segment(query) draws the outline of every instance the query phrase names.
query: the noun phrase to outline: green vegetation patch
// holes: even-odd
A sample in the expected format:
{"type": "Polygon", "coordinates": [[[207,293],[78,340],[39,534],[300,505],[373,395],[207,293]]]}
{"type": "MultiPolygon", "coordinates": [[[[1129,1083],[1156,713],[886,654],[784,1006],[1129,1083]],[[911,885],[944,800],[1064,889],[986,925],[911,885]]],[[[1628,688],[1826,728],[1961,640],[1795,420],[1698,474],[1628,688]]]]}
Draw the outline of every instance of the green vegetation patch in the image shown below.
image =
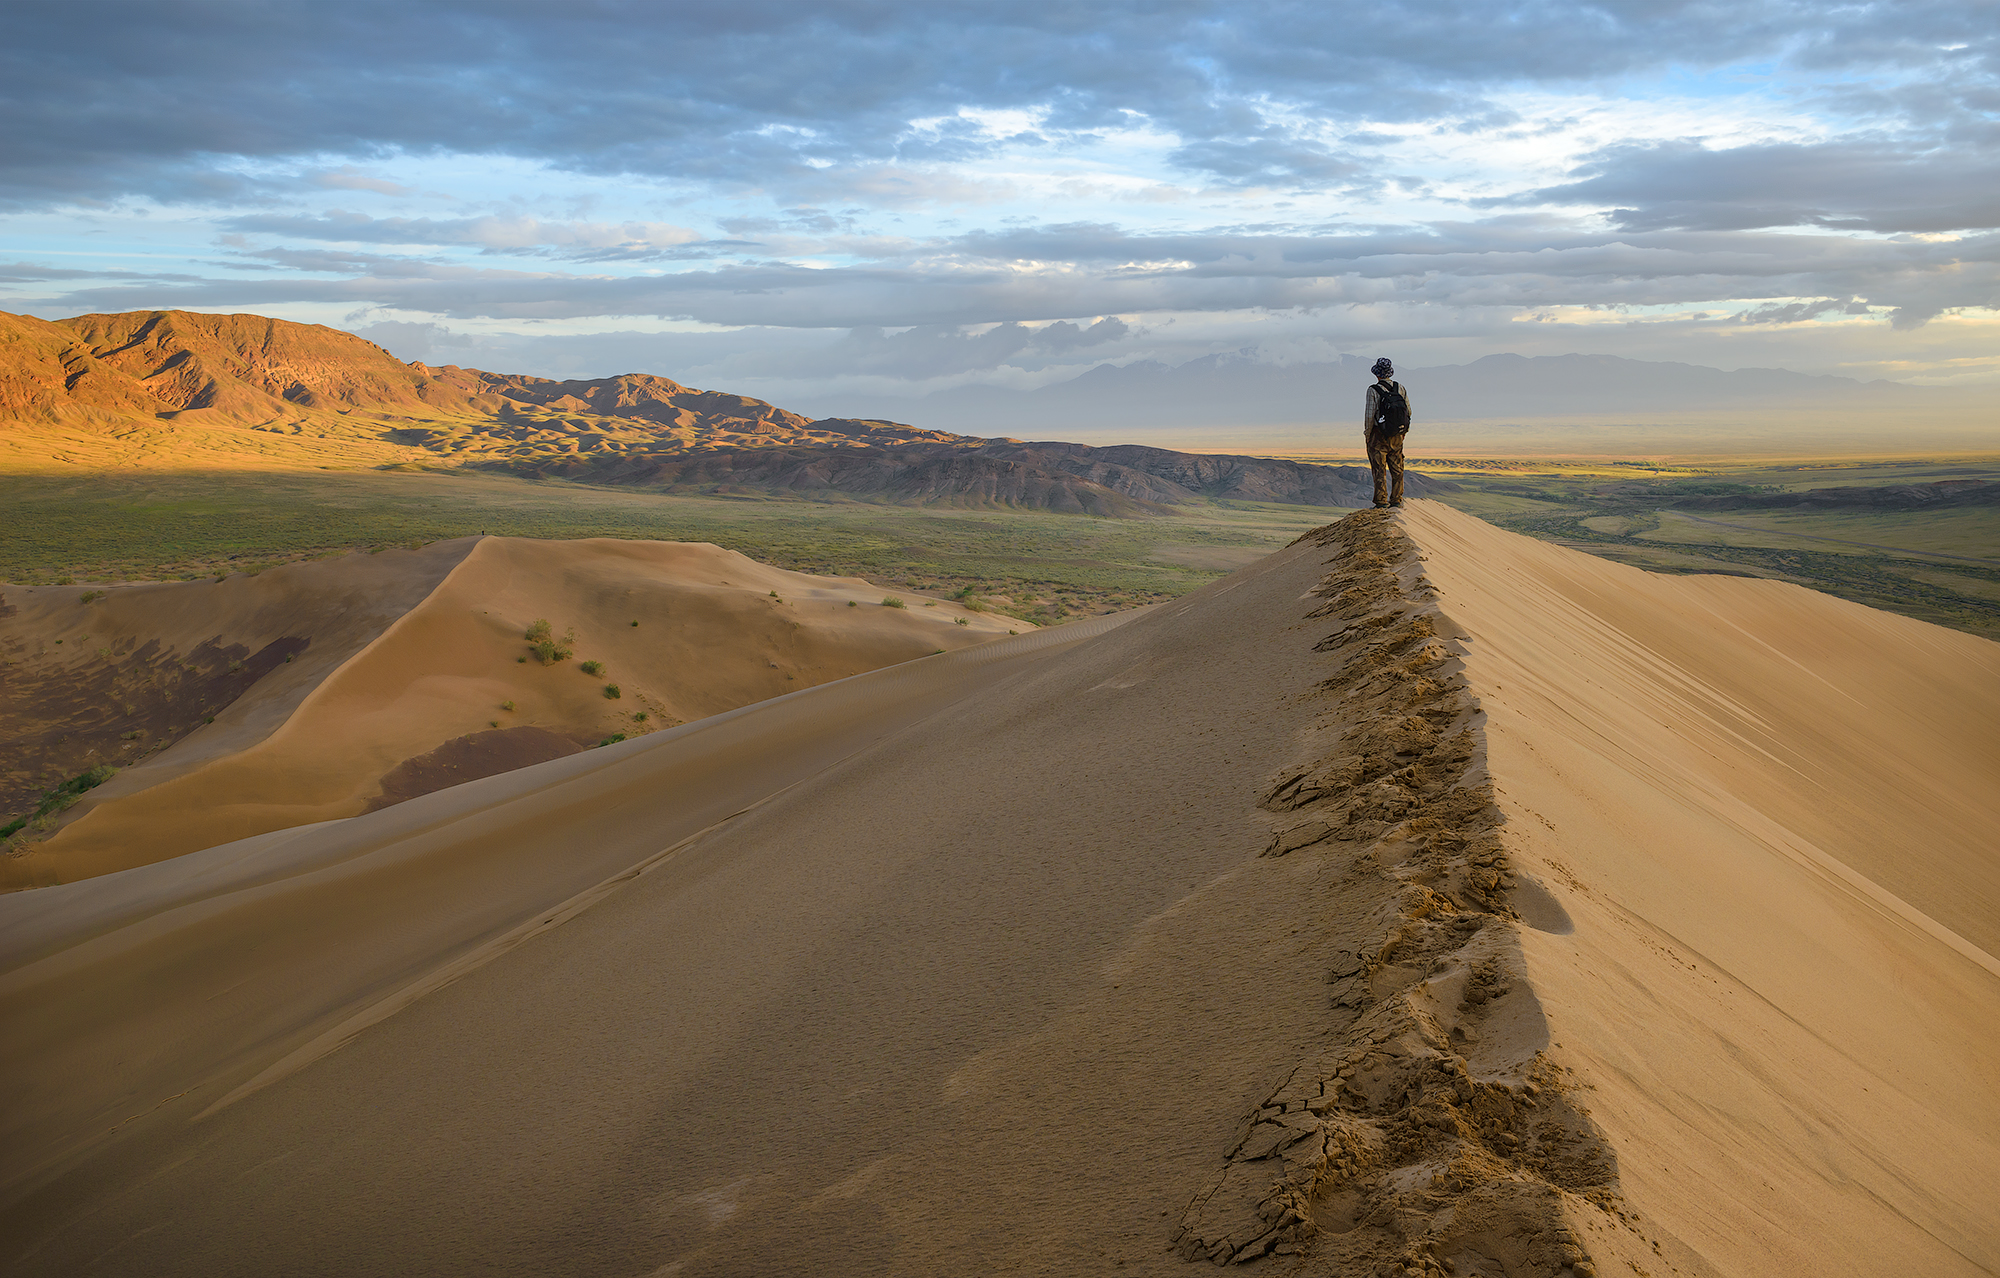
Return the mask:
{"type": "Polygon", "coordinates": [[[1343,513],[1340,509],[1239,503],[1187,507],[1184,514],[1142,519],[1115,519],[1034,511],[943,510],[867,504],[687,497],[466,472],[334,472],[0,475],[0,495],[12,517],[9,536],[0,540],[0,581],[48,584],[65,577],[92,582],[213,577],[358,550],[383,550],[484,533],[551,539],[599,537],[713,543],[774,566],[813,574],[854,576],[903,592],[949,595],[968,590],[996,610],[1043,623],[1174,598],[1224,574],[1211,562],[1164,562],[1153,557],[1161,545],[1267,553],[1343,513]]]}
{"type": "Polygon", "coordinates": [[[46,829],[59,814],[79,801],[86,792],[109,780],[119,770],[109,765],[99,765],[60,783],[46,792],[32,811],[0,827],[0,840],[8,839],[32,823],[38,829],[46,829]]]}

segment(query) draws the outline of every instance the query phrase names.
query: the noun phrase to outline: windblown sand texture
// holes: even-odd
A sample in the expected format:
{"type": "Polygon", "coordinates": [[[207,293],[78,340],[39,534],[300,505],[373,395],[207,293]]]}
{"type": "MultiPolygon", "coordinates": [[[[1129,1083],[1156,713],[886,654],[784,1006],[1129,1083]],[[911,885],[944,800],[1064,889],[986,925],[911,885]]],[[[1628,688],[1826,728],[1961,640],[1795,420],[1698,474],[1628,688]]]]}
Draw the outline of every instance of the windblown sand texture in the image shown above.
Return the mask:
{"type": "Polygon", "coordinates": [[[1210,1262],[1317,1275],[1970,1275],[2000,1272],[1991,1187],[2000,1175],[2000,965],[1992,957],[1999,876],[2000,650],[1988,642],[1764,580],[1647,576],[1419,502],[1400,514],[1363,512],[1150,614],[1063,627],[879,671],[394,806],[0,901],[0,1085],[8,1093],[0,1232],[20,1273],[1183,1274],[1210,1262]]]}
{"type": "Polygon", "coordinates": [[[224,580],[110,587],[6,587],[0,593],[0,726],[6,730],[10,811],[20,809],[49,784],[100,763],[131,765],[64,814],[60,828],[0,859],[0,886],[16,888],[72,881],[291,826],[356,815],[471,779],[574,753],[616,735],[635,736],[832,680],[1033,627],[1012,618],[912,596],[905,608],[883,607],[884,591],[860,579],[819,577],[776,569],[711,545],[603,539],[561,542],[485,537],[293,565],[224,580]],[[544,618],[557,639],[574,633],[570,659],[543,664],[524,636],[544,618]]]}

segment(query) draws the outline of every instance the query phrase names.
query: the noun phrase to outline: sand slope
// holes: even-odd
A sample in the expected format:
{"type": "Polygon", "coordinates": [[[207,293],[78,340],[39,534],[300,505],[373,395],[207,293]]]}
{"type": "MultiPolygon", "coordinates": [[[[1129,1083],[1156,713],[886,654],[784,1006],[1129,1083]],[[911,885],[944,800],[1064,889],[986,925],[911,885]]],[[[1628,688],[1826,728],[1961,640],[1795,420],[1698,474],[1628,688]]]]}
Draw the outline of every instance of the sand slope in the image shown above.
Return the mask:
{"type": "MultiPolygon", "coordinates": [[[[0,863],[8,886],[75,880],[290,826],[344,817],[488,773],[574,752],[618,734],[637,735],[823,682],[1031,627],[1017,620],[912,596],[906,609],[882,607],[883,591],[858,579],[816,577],[778,570],[710,545],[609,540],[561,542],[487,537],[276,569],[255,579],[115,588],[100,602],[80,606],[78,588],[9,590],[24,601],[6,631],[25,657],[15,681],[62,692],[64,710],[84,674],[118,663],[122,684],[148,688],[210,634],[240,630],[259,653],[274,638],[255,628],[278,626],[299,654],[204,728],[191,702],[182,718],[195,734],[88,794],[54,837],[0,863]],[[548,666],[532,656],[524,633],[545,618],[558,638],[574,630],[573,657],[548,666]],[[87,615],[94,635],[70,658],[53,645],[54,632],[87,615]]],[[[50,730],[75,733],[76,715],[49,712],[50,730]]],[[[120,738],[138,718],[113,716],[105,722],[120,738]]]]}
{"type": "MultiPolygon", "coordinates": [[[[0,586],[0,792],[0,812],[25,813],[48,786],[102,763],[127,770],[73,813],[255,745],[282,725],[316,686],[432,592],[473,546],[468,538],[412,550],[391,549],[194,582],[142,583],[101,589],[82,586],[0,586]]],[[[0,862],[7,886],[55,879],[54,867],[16,856],[0,862]]]]}
{"type": "Polygon", "coordinates": [[[1999,644],[1783,584],[1737,578],[1654,576],[1502,533],[1466,516],[1425,504],[1409,520],[1447,614],[1475,637],[1465,662],[1486,710],[1489,751],[1516,858],[1546,878],[1577,923],[1570,935],[1526,934],[1529,971],[1564,1054],[1593,1089],[1587,1102],[1617,1151],[1626,1195],[1723,1274],[2000,1273],[2000,1061],[1993,1052],[2000,1015],[2000,648],[1999,644]]]}
{"type": "Polygon", "coordinates": [[[1418,502],[1401,517],[1363,511],[1196,594],[1118,627],[1065,627],[879,672],[340,821],[0,901],[0,1083],[9,1093],[0,1232],[25,1273],[1183,1274],[1191,1257],[1308,1273],[1605,1274],[1974,1274],[2000,1271],[1988,1187],[2000,1170],[2000,1083],[1986,1054],[2000,1008],[2000,969],[1979,939],[1992,879],[2000,648],[1768,581],[1648,577],[1418,502]]]}

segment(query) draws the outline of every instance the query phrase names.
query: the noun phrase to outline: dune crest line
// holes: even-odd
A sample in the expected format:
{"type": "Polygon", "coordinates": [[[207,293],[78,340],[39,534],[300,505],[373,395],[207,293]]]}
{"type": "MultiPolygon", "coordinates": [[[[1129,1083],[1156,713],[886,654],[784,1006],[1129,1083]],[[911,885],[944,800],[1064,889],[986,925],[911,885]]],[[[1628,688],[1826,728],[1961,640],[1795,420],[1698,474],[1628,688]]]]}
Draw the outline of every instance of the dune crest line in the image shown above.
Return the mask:
{"type": "MultiPolygon", "coordinates": [[[[1334,552],[1311,596],[1327,600],[1306,616],[1333,624],[1314,651],[1337,654],[1338,667],[1311,694],[1319,702],[1301,762],[1285,770],[1258,801],[1275,818],[1267,858],[1311,850],[1332,879],[1330,927],[1339,932],[1343,956],[1327,975],[1332,991],[1319,1053],[1284,1070],[1278,1085],[1243,1121],[1215,1179],[1183,1211],[1172,1245],[1184,1259],[1240,1264],[1272,1254],[1312,1254],[1349,1272],[1429,1272],[1468,1248],[1527,1272],[1553,1272],[1586,1257],[1563,1217],[1564,1192],[1602,1203],[1619,1202],[1615,1159],[1598,1128],[1568,1100],[1562,1070],[1547,1057],[1548,1029],[1522,963],[1516,876],[1503,845],[1478,710],[1414,545],[1387,512],[1363,511],[1299,539],[1334,552]],[[1441,1191],[1453,1210],[1436,1212],[1441,1191]]],[[[1567,925],[1552,900],[1542,924],[1567,925]]]]}

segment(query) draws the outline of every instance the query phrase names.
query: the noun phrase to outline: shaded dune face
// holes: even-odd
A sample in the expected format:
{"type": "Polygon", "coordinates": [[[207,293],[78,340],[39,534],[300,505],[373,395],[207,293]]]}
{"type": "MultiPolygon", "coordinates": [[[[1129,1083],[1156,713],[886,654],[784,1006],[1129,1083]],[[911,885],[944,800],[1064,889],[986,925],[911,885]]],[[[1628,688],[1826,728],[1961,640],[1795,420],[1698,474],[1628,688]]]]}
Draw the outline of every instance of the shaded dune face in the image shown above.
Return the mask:
{"type": "Polygon", "coordinates": [[[213,1274],[253,1256],[269,1272],[667,1274],[1189,1273],[1189,1263],[1249,1264],[1312,1275],[1979,1274],[2000,1268],[1987,1191],[2000,1171],[2000,967],[1990,930],[2000,872],[1982,835],[2000,815],[2000,648],[1772,581],[1650,577],[1417,501],[1401,512],[1360,512],[1173,604],[914,661],[331,821],[0,901],[0,1088],[0,1233],[22,1273],[213,1274]]]}
{"type": "Polygon", "coordinates": [[[16,887],[71,881],[274,830],[371,811],[424,793],[936,652],[977,644],[1029,624],[947,601],[906,609],[881,607],[882,592],[865,581],[783,572],[710,545],[488,538],[275,569],[254,580],[118,588],[87,606],[75,588],[41,588],[34,623],[19,617],[14,639],[43,655],[0,674],[35,693],[8,712],[32,716],[40,736],[25,733],[7,747],[27,800],[64,776],[63,762],[136,764],[74,805],[51,835],[32,830],[0,864],[0,883],[16,887]],[[278,608],[304,632],[263,643],[201,682],[203,641],[183,652],[158,636],[175,625],[240,628],[278,608]],[[95,616],[111,656],[57,660],[50,629],[95,616]],[[537,654],[527,632],[542,621],[566,654],[537,654]],[[109,688],[112,704],[70,711],[109,688]],[[289,674],[276,684],[255,681],[272,668],[289,674]],[[154,719],[181,735],[147,735],[154,719]]]}
{"type": "Polygon", "coordinates": [[[527,726],[477,732],[449,740],[436,748],[400,762],[380,779],[381,792],[367,803],[366,811],[373,811],[460,784],[577,753],[592,742],[539,727],[527,726]]]}
{"type": "MultiPolygon", "coordinates": [[[[464,557],[474,543],[462,538],[416,551],[397,549],[195,582],[150,583],[104,588],[6,586],[0,593],[0,779],[11,816],[29,815],[47,789],[88,769],[109,765],[120,773],[55,818],[54,839],[90,810],[257,743],[283,723],[321,682],[427,596],[464,557]]],[[[57,882],[76,875],[45,854],[46,829],[31,828],[12,840],[0,865],[0,885],[19,887],[57,882]]],[[[149,859],[143,846],[122,863],[149,859]]]]}
{"type": "MultiPolygon", "coordinates": [[[[157,637],[138,643],[127,637],[104,649],[98,662],[56,674],[11,662],[0,670],[0,739],[5,739],[7,771],[0,779],[0,813],[25,812],[50,784],[103,763],[125,765],[172,746],[243,695],[260,679],[311,646],[306,636],[286,635],[252,650],[242,644],[205,639],[183,652],[166,647],[157,637]]],[[[8,650],[23,653],[28,642],[16,636],[8,650]]],[[[75,637],[83,637],[85,626],[77,626],[75,637]]]]}

